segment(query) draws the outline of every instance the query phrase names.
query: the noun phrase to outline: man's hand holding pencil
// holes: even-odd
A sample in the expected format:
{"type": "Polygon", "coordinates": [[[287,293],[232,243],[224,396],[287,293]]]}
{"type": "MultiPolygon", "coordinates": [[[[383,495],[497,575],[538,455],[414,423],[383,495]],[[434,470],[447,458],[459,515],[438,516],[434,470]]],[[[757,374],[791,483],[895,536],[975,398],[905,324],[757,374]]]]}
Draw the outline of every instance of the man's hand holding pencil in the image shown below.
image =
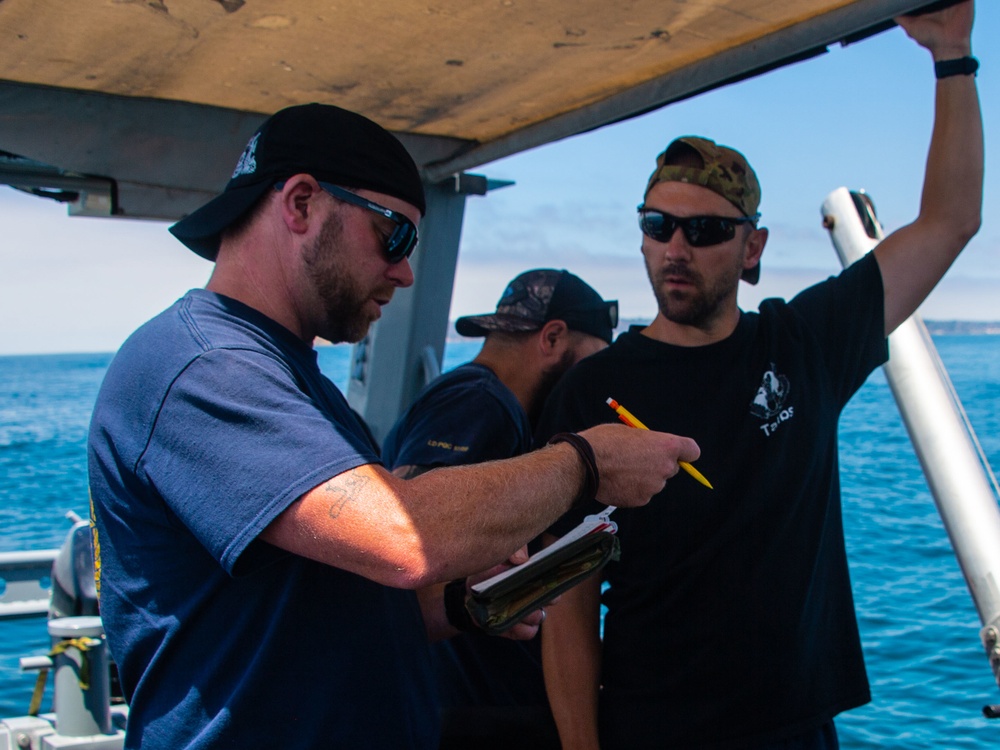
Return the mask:
{"type": "MultiPolygon", "coordinates": [[[[619,416],[620,421],[628,426],[639,429],[648,430],[648,427],[614,399],[609,397],[606,402],[619,416]]],[[[688,462],[684,461],[678,461],[680,468],[686,472],[700,483],[710,489],[713,489],[711,483],[696,469],[688,462]]]]}
{"type": "Polygon", "coordinates": [[[680,470],[680,462],[693,462],[699,458],[700,450],[695,441],[690,438],[660,432],[627,428],[621,425],[603,424],[582,431],[578,434],[589,442],[593,450],[599,474],[599,481],[596,498],[599,502],[620,507],[633,507],[645,505],[652,497],[663,489],[667,481],[680,470]]]}

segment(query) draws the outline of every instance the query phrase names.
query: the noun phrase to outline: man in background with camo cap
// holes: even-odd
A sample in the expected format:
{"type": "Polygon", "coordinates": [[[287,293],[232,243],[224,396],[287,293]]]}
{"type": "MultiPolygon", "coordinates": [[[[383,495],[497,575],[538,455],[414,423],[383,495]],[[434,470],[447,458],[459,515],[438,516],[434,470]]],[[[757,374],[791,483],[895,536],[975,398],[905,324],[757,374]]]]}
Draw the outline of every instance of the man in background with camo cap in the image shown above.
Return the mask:
{"type": "MultiPolygon", "coordinates": [[[[472,361],[457,367],[429,384],[389,433],[383,445],[383,462],[399,476],[412,477],[438,466],[464,465],[514,457],[531,450],[533,426],[553,385],[575,362],[610,345],[617,320],[617,301],[606,301],[580,278],[565,270],[535,269],[519,274],[506,288],[494,313],[464,317],[456,320],[456,330],[463,336],[486,337],[481,351],[472,361]]],[[[481,749],[518,747],[527,750],[560,747],[545,695],[539,640],[515,641],[487,635],[474,625],[463,607],[442,607],[442,601],[463,601],[467,589],[465,578],[418,591],[428,628],[455,636],[434,644],[432,655],[442,702],[442,749],[464,747],[481,749]]]]}
{"type": "MultiPolygon", "coordinates": [[[[549,611],[542,633],[546,685],[564,748],[652,748],[773,749],[837,748],[833,716],[871,700],[852,598],[842,527],[837,454],[837,421],[844,405],[888,354],[886,337],[917,308],[979,227],[982,200],[983,136],[971,54],[972,1],[934,13],[896,19],[906,32],[934,55],[936,78],[936,114],[919,215],[838,276],[816,285],[790,300],[765,300],[757,313],[743,313],[736,304],[739,280],[756,283],[768,231],[758,226],[760,190],[755,174],[741,153],[702,138],[680,137],[660,155],[639,209],[643,256],[660,311],[649,327],[634,328],[572,370],[555,388],[540,421],[537,438],[617,419],[605,401],[612,397],[652,429],[692,435],[703,448],[699,468],[714,486],[712,490],[682,475],[649,507],[615,511],[623,558],[604,569],[606,617],[600,642],[601,580],[595,576],[568,592],[549,611]]],[[[557,534],[573,526],[588,509],[574,510],[551,530],[557,534]]]]}

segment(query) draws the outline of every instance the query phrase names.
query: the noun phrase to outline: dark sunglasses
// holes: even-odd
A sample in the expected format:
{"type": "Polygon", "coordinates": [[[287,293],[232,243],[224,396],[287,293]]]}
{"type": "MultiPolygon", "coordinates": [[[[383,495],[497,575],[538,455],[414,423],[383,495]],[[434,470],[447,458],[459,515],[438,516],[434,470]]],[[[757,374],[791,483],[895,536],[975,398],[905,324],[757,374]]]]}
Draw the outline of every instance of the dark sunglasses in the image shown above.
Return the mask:
{"type": "Polygon", "coordinates": [[[387,208],[347,190],[326,182],[318,182],[320,186],[331,195],[343,201],[369,210],[382,215],[394,222],[395,227],[385,242],[385,251],[387,260],[391,263],[397,263],[410,256],[415,248],[418,240],[417,228],[409,218],[402,214],[387,208]]]}
{"type": "Polygon", "coordinates": [[[606,315],[609,323],[612,329],[617,327],[619,320],[619,310],[617,300],[615,300],[606,302],[606,312],[602,310],[597,311],[598,320],[606,315]]]}
{"type": "Polygon", "coordinates": [[[565,321],[569,327],[587,332],[591,329],[601,329],[608,325],[612,330],[617,327],[619,320],[619,310],[617,300],[603,302],[599,307],[579,308],[573,308],[561,311],[552,317],[565,321]]]}
{"type": "Polygon", "coordinates": [[[740,224],[755,223],[760,217],[760,213],[744,217],[699,216],[687,217],[679,217],[640,205],[638,209],[640,227],[643,234],[658,242],[669,242],[675,231],[680,227],[690,247],[704,247],[716,245],[734,239],[736,226],[740,224]]]}
{"type": "MultiPolygon", "coordinates": [[[[391,220],[395,225],[385,244],[384,249],[388,262],[395,264],[410,256],[415,248],[418,240],[417,228],[409,218],[402,214],[387,208],[340,187],[329,183],[317,181],[321,188],[334,197],[350,204],[364,208],[379,214],[391,220]]],[[[275,185],[275,189],[280,191],[286,183],[280,182],[275,185]]]]}

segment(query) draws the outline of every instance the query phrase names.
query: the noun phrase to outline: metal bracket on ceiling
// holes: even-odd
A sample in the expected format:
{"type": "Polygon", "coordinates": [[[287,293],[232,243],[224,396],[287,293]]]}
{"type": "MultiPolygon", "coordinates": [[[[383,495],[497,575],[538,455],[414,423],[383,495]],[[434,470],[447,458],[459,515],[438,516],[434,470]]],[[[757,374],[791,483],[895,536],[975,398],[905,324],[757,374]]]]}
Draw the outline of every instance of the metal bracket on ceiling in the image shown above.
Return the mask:
{"type": "Polygon", "coordinates": [[[486,195],[488,191],[494,190],[516,184],[514,181],[506,180],[492,179],[482,175],[461,172],[452,174],[454,184],[455,192],[464,195],[486,195]]]}

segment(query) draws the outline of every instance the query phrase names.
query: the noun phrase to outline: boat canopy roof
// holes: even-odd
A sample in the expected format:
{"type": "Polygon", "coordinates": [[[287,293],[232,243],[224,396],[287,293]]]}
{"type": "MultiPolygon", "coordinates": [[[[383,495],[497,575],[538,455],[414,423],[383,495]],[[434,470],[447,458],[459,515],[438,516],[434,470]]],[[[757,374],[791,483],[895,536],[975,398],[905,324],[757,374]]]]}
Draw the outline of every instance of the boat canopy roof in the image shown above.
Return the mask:
{"type": "Polygon", "coordinates": [[[266,115],[285,106],[315,101],[335,104],[364,114],[401,136],[430,185],[495,159],[649,111],[694,94],[823,52],[829,44],[848,42],[891,26],[891,17],[927,4],[927,0],[634,0],[619,3],[602,0],[392,0],[383,3],[355,0],[121,0],[69,4],[58,0],[1,0],[0,5],[0,182],[59,196],[60,191],[90,191],[94,201],[77,207],[79,213],[170,219],[184,215],[221,190],[229,176],[234,156],[266,115]]]}

